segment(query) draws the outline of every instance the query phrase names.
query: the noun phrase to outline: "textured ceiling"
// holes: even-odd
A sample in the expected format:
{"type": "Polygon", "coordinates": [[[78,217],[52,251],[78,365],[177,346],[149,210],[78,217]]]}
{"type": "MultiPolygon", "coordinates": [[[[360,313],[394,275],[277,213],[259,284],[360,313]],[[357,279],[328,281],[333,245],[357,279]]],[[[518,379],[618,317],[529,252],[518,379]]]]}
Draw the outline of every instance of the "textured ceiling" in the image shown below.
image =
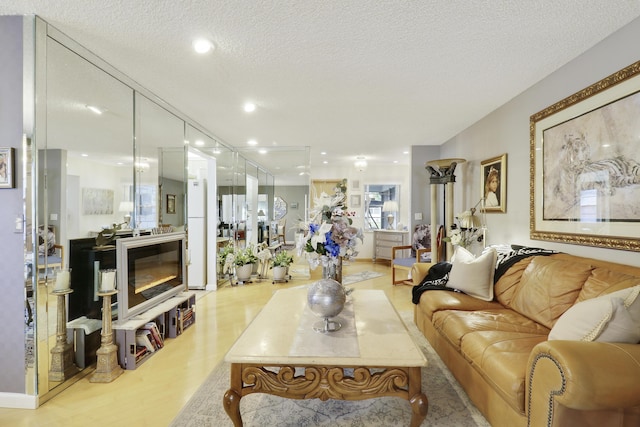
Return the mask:
{"type": "Polygon", "coordinates": [[[302,0],[259,1],[255,0],[110,0],[64,0],[58,1],[2,0],[0,14],[36,14],[204,126],[228,145],[245,147],[247,139],[256,139],[262,147],[310,146],[312,167],[322,167],[319,152],[324,149],[331,165],[352,164],[356,156],[365,155],[370,164],[408,163],[408,156],[401,153],[412,145],[439,145],[640,15],[640,1],[565,0],[457,1],[302,0]],[[208,37],[217,47],[210,55],[198,56],[190,49],[193,37],[208,37]],[[243,102],[253,100],[259,107],[251,116],[242,111],[243,102]]]}

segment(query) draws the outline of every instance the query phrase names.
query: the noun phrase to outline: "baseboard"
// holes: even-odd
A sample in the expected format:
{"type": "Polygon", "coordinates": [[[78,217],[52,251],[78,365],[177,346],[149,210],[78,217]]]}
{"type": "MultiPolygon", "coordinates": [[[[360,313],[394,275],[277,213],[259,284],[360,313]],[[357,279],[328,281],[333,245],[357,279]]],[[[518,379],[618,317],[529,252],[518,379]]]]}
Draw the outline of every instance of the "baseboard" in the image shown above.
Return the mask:
{"type": "Polygon", "coordinates": [[[38,402],[38,396],[24,394],[12,393],[8,393],[0,392],[0,407],[5,408],[28,409],[37,409],[39,405],[38,402]]]}

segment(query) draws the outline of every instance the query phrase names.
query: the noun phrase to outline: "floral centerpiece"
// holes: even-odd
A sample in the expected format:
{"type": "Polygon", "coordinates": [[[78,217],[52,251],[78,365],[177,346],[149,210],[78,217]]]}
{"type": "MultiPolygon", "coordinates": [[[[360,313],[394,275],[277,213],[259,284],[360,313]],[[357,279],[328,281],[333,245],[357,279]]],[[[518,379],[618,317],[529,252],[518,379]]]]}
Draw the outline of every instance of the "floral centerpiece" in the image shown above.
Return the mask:
{"type": "Polygon", "coordinates": [[[306,254],[310,266],[313,270],[320,265],[327,267],[340,263],[342,259],[354,258],[357,254],[357,240],[363,241],[363,230],[353,226],[351,218],[346,216],[346,178],[335,187],[335,194],[330,196],[325,193],[315,200],[315,205],[319,207],[311,211],[309,221],[301,223],[299,228],[302,232],[297,239],[297,247],[299,256],[306,254]]]}
{"type": "Polygon", "coordinates": [[[443,240],[450,243],[455,246],[460,246],[468,249],[473,244],[477,242],[482,242],[484,237],[483,228],[479,220],[475,215],[475,209],[470,209],[472,210],[465,211],[457,215],[456,218],[457,223],[452,224],[449,236],[443,238],[443,240]]]}

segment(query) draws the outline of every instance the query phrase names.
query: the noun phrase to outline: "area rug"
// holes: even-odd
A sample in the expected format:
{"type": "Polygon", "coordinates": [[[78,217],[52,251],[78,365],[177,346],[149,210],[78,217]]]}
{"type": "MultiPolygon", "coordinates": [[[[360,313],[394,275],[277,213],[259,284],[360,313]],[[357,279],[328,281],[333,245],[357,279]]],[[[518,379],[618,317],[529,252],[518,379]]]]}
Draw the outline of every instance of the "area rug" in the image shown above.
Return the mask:
{"type": "MultiPolygon", "coordinates": [[[[399,425],[410,425],[411,409],[409,402],[398,398],[387,397],[357,401],[346,401],[330,400],[323,402],[317,399],[309,400],[291,400],[263,394],[252,394],[242,398],[240,406],[244,427],[275,426],[339,426],[385,427],[399,425]]],[[[422,385],[429,402],[428,414],[422,425],[433,426],[486,427],[490,425],[473,405],[412,321],[412,312],[403,312],[402,317],[415,341],[424,352],[430,365],[422,370],[422,385]]],[[[229,385],[229,364],[224,362],[217,366],[173,421],[170,427],[222,426],[233,426],[223,407],[223,396],[229,385]]]]}
{"type": "Polygon", "coordinates": [[[359,273],[351,274],[343,276],[342,281],[343,285],[349,285],[358,282],[366,280],[372,279],[383,276],[385,274],[381,273],[372,271],[364,271],[359,273]]]}

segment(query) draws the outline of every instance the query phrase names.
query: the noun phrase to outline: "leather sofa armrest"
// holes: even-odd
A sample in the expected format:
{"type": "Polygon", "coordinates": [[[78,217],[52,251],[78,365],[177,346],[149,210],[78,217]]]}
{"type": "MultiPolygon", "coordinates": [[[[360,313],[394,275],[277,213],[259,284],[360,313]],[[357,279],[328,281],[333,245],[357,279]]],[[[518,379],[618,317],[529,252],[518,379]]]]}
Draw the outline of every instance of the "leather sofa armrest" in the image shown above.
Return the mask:
{"type": "Polygon", "coordinates": [[[629,344],[555,340],[541,343],[534,348],[529,359],[526,382],[527,392],[527,413],[530,418],[530,425],[556,425],[546,423],[553,419],[553,407],[558,404],[577,410],[601,410],[632,407],[640,405],[640,344],[629,344]]]}
{"type": "Polygon", "coordinates": [[[413,265],[411,272],[411,279],[414,286],[419,285],[422,280],[427,274],[430,268],[430,267],[434,265],[433,263],[417,263],[413,265]]]}

